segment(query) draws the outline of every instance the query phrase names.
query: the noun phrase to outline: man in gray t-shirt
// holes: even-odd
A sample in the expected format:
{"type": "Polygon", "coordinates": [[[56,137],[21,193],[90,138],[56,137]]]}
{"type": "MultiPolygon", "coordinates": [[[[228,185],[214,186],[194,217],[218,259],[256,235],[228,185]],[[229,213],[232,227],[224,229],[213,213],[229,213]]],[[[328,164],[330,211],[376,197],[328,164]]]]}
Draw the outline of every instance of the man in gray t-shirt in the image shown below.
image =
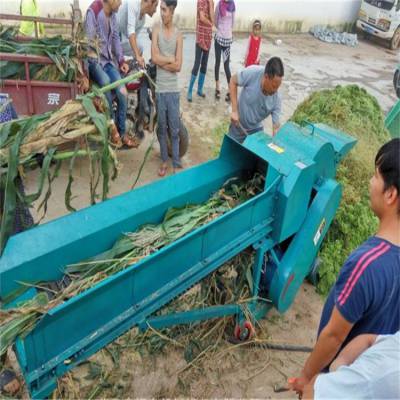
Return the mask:
{"type": "Polygon", "coordinates": [[[284,75],[284,68],[281,59],[277,57],[273,57],[268,62],[265,67],[259,66],[251,66],[245,69],[233,76],[230,82],[230,93],[232,104],[231,124],[229,130],[229,135],[241,143],[242,143],[247,135],[263,130],[262,121],[271,114],[273,125],[273,135],[275,135],[280,126],[281,100],[278,91],[284,75]],[[238,87],[242,88],[240,95],[238,100],[238,87]]]}

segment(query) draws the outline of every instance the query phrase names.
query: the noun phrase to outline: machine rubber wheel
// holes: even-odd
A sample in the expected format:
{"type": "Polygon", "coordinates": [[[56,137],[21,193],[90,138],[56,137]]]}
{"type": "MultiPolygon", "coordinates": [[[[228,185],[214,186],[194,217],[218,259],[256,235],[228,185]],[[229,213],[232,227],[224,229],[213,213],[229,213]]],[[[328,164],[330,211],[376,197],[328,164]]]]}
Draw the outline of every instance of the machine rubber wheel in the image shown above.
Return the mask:
{"type": "Polygon", "coordinates": [[[252,338],[255,334],[255,330],[251,322],[249,321],[244,321],[243,326],[237,325],[235,326],[234,331],[234,336],[236,340],[241,341],[246,341],[252,338]]]}
{"type": "Polygon", "coordinates": [[[399,26],[394,33],[392,38],[390,41],[390,49],[392,50],[396,50],[400,45],[400,26],[399,26]]]}
{"type": "Polygon", "coordinates": [[[321,260],[320,258],[316,258],[313,264],[307,277],[307,279],[313,286],[317,286],[320,280],[319,269],[321,265],[321,260]]]}
{"type": "MultiPolygon", "coordinates": [[[[187,129],[181,119],[180,125],[180,129],[179,134],[180,138],[179,147],[179,156],[182,157],[185,155],[188,149],[189,145],[189,135],[187,129]]],[[[168,147],[168,153],[171,158],[172,156],[172,149],[171,134],[169,130],[168,133],[167,143],[168,147]]]]}

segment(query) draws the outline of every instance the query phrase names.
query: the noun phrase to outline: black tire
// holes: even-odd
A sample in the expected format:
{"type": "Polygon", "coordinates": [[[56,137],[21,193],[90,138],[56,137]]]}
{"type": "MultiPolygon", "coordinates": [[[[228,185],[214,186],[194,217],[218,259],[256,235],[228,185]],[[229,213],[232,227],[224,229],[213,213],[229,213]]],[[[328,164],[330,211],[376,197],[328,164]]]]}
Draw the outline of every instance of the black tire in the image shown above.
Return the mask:
{"type": "MultiPolygon", "coordinates": [[[[182,157],[185,155],[188,149],[190,140],[189,135],[187,129],[181,119],[180,124],[180,129],[179,134],[180,138],[179,147],[179,156],[182,157]]],[[[167,140],[168,148],[168,153],[171,158],[172,156],[172,150],[171,133],[172,132],[168,131],[168,136],[167,140]]]]}
{"type": "Polygon", "coordinates": [[[320,280],[319,270],[321,265],[321,259],[317,257],[314,261],[309,273],[307,277],[307,279],[312,285],[317,286],[320,280]]]}
{"type": "Polygon", "coordinates": [[[392,38],[390,41],[390,48],[391,50],[395,50],[399,48],[400,46],[400,26],[399,26],[394,33],[392,38]]]}
{"type": "Polygon", "coordinates": [[[134,113],[127,112],[126,125],[126,133],[133,138],[134,138],[140,143],[144,140],[145,136],[145,134],[142,126],[139,126],[137,119],[134,113]]]}
{"type": "Polygon", "coordinates": [[[393,83],[396,94],[399,99],[400,99],[400,65],[399,67],[395,72],[393,80],[393,83]]]}

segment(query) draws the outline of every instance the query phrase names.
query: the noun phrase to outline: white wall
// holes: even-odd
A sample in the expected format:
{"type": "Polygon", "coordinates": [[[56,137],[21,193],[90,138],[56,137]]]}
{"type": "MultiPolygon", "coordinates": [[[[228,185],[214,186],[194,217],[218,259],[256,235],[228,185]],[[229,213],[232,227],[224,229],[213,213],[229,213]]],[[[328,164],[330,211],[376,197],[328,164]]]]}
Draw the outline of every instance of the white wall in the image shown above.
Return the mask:
{"type": "MultiPolygon", "coordinates": [[[[235,30],[240,31],[248,31],[251,21],[255,19],[261,19],[266,30],[272,32],[307,32],[311,26],[318,24],[338,26],[355,21],[362,0],[236,0],[237,10],[237,18],[235,30]]],[[[182,28],[193,29],[195,20],[196,0],[178,0],[177,16],[179,24],[182,28]]],[[[63,12],[68,15],[70,8],[68,0],[38,0],[41,9],[41,13],[45,16],[63,12]]],[[[0,0],[0,12],[18,13],[19,5],[19,0],[0,0]]],[[[80,0],[80,6],[83,12],[92,0],[80,0]]]]}

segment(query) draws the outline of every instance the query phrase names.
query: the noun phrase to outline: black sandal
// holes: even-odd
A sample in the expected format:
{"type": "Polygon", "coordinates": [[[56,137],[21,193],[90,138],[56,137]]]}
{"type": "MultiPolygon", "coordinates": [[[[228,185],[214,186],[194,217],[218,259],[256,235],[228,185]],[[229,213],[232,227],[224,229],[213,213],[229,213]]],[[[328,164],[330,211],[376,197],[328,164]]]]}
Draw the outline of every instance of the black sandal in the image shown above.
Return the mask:
{"type": "Polygon", "coordinates": [[[226,94],[225,101],[229,103],[231,99],[230,98],[230,93],[229,92],[226,94]]]}
{"type": "Polygon", "coordinates": [[[220,100],[220,94],[221,94],[220,90],[216,89],[215,92],[215,96],[216,100],[220,100]]]}

